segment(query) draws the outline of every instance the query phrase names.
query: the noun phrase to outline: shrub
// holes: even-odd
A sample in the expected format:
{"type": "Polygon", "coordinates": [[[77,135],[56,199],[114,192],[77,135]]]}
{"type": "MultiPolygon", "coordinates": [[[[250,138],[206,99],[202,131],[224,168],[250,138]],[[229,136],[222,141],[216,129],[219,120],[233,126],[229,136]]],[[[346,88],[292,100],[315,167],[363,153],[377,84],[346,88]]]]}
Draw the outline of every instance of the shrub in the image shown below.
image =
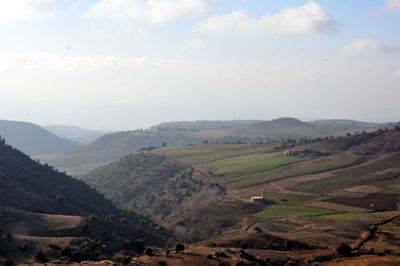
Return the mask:
{"type": "Polygon", "coordinates": [[[149,256],[153,256],[153,249],[152,251],[151,247],[147,247],[144,252],[145,254],[145,255],[149,256]]]}
{"type": "Polygon", "coordinates": [[[135,241],[131,242],[132,245],[137,251],[142,252],[145,250],[145,246],[142,240],[140,239],[136,239],[135,241]]]}
{"type": "Polygon", "coordinates": [[[70,255],[72,250],[71,249],[69,246],[67,246],[61,251],[61,255],[65,256],[69,256],[70,255]]]}
{"type": "Polygon", "coordinates": [[[64,203],[66,199],[66,197],[60,194],[57,194],[56,197],[56,201],[60,204],[64,203]]]}
{"type": "Polygon", "coordinates": [[[338,249],[336,249],[339,256],[343,257],[347,257],[351,255],[351,248],[348,244],[344,243],[342,243],[336,248],[338,249]]]}
{"type": "Polygon", "coordinates": [[[223,252],[215,252],[215,255],[218,259],[219,257],[223,257],[227,258],[228,256],[223,252]]]}
{"type": "Polygon", "coordinates": [[[242,249],[247,249],[248,247],[248,243],[246,242],[240,242],[238,245],[239,248],[242,249]]]}
{"type": "Polygon", "coordinates": [[[89,223],[94,223],[98,220],[98,216],[91,214],[93,215],[89,215],[89,218],[88,216],[87,220],[89,223]]]}
{"type": "Polygon", "coordinates": [[[383,251],[386,252],[384,253],[391,255],[392,254],[392,250],[388,249],[387,249],[383,251]]]}
{"type": "Polygon", "coordinates": [[[47,260],[47,256],[41,251],[40,251],[36,253],[35,256],[36,260],[40,261],[41,262],[46,262],[47,260]]]}
{"type": "Polygon", "coordinates": [[[29,244],[27,243],[23,243],[21,247],[22,252],[23,251],[27,251],[29,248],[29,244]]]}
{"type": "Polygon", "coordinates": [[[263,231],[261,228],[257,226],[257,227],[254,228],[255,232],[258,234],[262,233],[263,231]]]}
{"type": "Polygon", "coordinates": [[[175,251],[178,253],[183,253],[184,249],[185,251],[185,246],[183,244],[179,243],[178,242],[175,246],[175,251]]]}
{"type": "Polygon", "coordinates": [[[290,249],[292,245],[292,242],[290,240],[286,239],[284,242],[284,248],[286,249],[290,249]]]}

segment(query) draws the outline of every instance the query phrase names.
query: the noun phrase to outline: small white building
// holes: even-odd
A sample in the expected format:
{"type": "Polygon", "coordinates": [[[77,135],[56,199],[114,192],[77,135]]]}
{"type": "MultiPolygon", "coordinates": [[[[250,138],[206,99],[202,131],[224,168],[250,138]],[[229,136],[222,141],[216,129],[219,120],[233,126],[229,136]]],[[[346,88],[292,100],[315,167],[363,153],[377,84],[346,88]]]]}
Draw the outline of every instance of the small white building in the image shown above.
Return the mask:
{"type": "Polygon", "coordinates": [[[265,201],[264,194],[264,190],[262,190],[262,192],[261,196],[251,196],[251,202],[256,203],[260,202],[264,202],[265,201]]]}

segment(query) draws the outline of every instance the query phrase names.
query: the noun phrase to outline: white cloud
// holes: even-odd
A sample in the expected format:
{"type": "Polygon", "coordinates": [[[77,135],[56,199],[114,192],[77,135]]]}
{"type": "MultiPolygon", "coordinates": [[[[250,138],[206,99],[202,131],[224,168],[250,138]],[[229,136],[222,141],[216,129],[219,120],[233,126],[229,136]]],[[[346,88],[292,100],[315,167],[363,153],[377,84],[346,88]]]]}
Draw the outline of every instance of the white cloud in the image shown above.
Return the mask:
{"type": "Polygon", "coordinates": [[[394,77],[396,78],[400,78],[400,68],[398,68],[394,73],[394,77]]]}
{"type": "Polygon", "coordinates": [[[383,8],[385,10],[393,10],[400,9],[400,0],[386,0],[384,5],[383,8]]]}
{"type": "Polygon", "coordinates": [[[183,45],[184,48],[189,49],[197,49],[202,48],[206,46],[206,42],[204,40],[200,39],[192,39],[194,40],[190,40],[183,45]]]}
{"type": "Polygon", "coordinates": [[[323,34],[332,33],[335,29],[335,23],[323,7],[313,1],[308,1],[305,5],[295,8],[287,8],[275,14],[267,14],[259,18],[249,17],[243,9],[224,16],[214,16],[196,27],[196,31],[212,33],[228,33],[236,35],[270,35],[274,34],[293,35],[323,34]]]}
{"type": "Polygon", "coordinates": [[[2,1],[0,8],[0,22],[14,22],[30,20],[46,20],[55,18],[56,0],[13,0],[11,1],[2,1]]]}
{"type": "Polygon", "coordinates": [[[36,71],[66,71],[93,72],[112,69],[117,71],[121,69],[125,69],[131,67],[142,67],[148,65],[154,66],[155,67],[163,64],[175,62],[171,60],[162,60],[153,58],[143,57],[122,58],[111,56],[74,56],[76,57],[55,55],[47,53],[37,53],[19,54],[12,53],[8,54],[0,54],[0,71],[9,70],[36,71]]]}
{"type": "Polygon", "coordinates": [[[202,13],[213,4],[213,0],[102,0],[90,8],[88,12],[89,17],[96,18],[106,18],[122,22],[132,22],[139,21],[154,24],[163,23],[179,19],[189,15],[198,14],[202,13]]]}
{"type": "Polygon", "coordinates": [[[349,56],[354,56],[363,54],[378,53],[400,53],[400,47],[398,46],[390,45],[382,43],[374,39],[360,39],[352,42],[344,47],[341,51],[342,55],[349,56]]]}

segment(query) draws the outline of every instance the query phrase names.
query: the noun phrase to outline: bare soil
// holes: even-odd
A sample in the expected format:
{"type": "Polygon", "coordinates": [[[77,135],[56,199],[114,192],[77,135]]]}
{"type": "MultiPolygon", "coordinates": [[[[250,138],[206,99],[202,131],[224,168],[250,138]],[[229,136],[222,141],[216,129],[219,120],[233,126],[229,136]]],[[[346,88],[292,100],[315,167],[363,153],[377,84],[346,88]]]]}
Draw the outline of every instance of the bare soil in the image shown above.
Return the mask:
{"type": "Polygon", "coordinates": [[[326,202],[330,202],[344,205],[353,206],[359,208],[363,208],[375,211],[388,211],[396,209],[397,207],[396,203],[399,199],[399,195],[386,193],[375,193],[366,196],[362,198],[351,198],[339,197],[331,199],[326,200],[326,202]]]}

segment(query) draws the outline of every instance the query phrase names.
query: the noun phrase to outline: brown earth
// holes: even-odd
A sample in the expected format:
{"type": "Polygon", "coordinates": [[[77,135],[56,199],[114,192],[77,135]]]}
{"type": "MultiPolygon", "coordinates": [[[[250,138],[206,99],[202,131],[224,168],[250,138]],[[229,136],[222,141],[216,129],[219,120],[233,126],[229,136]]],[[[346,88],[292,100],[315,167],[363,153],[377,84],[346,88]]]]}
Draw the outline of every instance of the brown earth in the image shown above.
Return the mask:
{"type": "Polygon", "coordinates": [[[334,261],[323,263],[324,266],[396,266],[400,265],[400,258],[391,256],[385,257],[379,257],[371,255],[364,255],[366,256],[362,256],[355,258],[351,258],[339,259],[334,261]]]}
{"type": "Polygon", "coordinates": [[[375,194],[370,194],[362,198],[351,198],[339,197],[331,199],[325,200],[326,202],[330,202],[345,205],[352,206],[360,208],[363,208],[375,211],[386,211],[393,210],[397,208],[397,203],[399,199],[399,195],[386,193],[373,193],[375,194]]]}

